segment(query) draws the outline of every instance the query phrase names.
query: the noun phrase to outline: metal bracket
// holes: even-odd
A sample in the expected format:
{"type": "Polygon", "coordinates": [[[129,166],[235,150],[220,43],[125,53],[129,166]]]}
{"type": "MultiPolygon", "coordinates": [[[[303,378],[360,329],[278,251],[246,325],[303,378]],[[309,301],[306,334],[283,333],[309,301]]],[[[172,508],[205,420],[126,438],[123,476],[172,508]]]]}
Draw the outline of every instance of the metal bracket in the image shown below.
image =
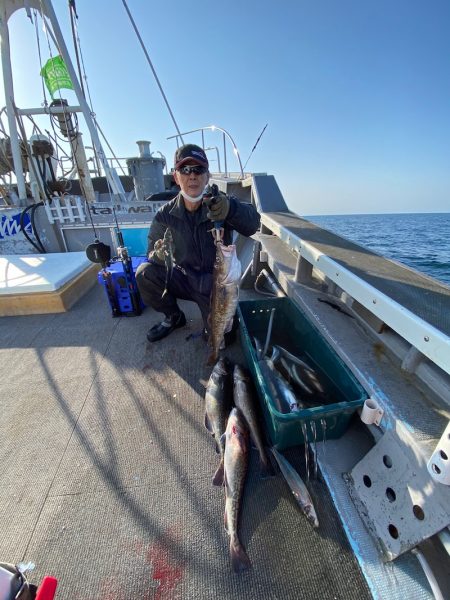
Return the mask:
{"type": "Polygon", "coordinates": [[[412,442],[406,432],[397,423],[397,431],[387,431],[381,439],[345,477],[350,493],[367,528],[374,536],[386,560],[392,560],[403,553],[410,550],[423,540],[437,533],[450,524],[450,489],[435,483],[428,473],[425,459],[412,442]]]}

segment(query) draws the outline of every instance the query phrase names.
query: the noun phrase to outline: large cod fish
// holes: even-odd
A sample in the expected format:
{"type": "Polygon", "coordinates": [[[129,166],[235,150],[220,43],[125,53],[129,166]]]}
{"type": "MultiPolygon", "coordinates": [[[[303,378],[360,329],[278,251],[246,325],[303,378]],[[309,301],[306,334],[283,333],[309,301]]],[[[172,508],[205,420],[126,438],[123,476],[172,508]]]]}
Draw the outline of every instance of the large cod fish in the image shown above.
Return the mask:
{"type": "Polygon", "coordinates": [[[224,450],[220,440],[226,429],[226,425],[232,402],[232,391],[230,377],[230,367],[227,358],[220,358],[214,367],[207,384],[205,398],[205,426],[215,439],[216,445],[216,449],[220,454],[220,463],[213,478],[213,485],[223,486],[224,470],[224,450]]]}
{"type": "Polygon", "coordinates": [[[264,438],[251,385],[251,380],[248,372],[239,365],[235,365],[233,373],[233,391],[234,403],[241,411],[249,427],[252,440],[258,451],[260,459],[260,472],[262,477],[267,477],[274,474],[264,446],[264,438]]]}
{"type": "Polygon", "coordinates": [[[220,241],[216,245],[216,255],[213,273],[213,283],[211,295],[211,306],[209,318],[209,343],[211,350],[207,363],[209,365],[213,365],[217,360],[220,348],[223,346],[224,335],[231,330],[238,302],[239,288],[241,273],[241,265],[236,253],[236,246],[232,244],[225,247],[220,241]]]}
{"type": "Polygon", "coordinates": [[[225,443],[224,466],[225,494],[225,503],[224,526],[230,537],[230,554],[233,570],[238,573],[249,568],[251,564],[244,548],[239,539],[238,532],[238,523],[244,486],[248,465],[248,429],[245,421],[239,409],[233,408],[229,416],[226,431],[221,441],[225,443]]]}

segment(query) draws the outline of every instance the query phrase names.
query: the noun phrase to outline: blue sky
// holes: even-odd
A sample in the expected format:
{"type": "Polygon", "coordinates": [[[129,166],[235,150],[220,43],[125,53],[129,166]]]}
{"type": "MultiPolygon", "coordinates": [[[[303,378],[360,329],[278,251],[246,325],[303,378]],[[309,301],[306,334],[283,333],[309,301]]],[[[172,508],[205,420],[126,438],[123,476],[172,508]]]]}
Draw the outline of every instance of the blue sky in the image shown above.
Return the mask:
{"type": "MultiPolygon", "coordinates": [[[[399,212],[448,212],[450,208],[450,5],[449,0],[342,0],[230,1],[200,0],[194,4],[173,0],[169,3],[127,0],[181,131],[216,124],[232,133],[244,164],[264,125],[269,124],[246,169],[274,174],[290,208],[302,215],[399,212]]],[[[101,127],[118,157],[137,156],[136,140],[147,139],[171,161],[176,143],[165,138],[177,133],[120,0],[77,0],[78,29],[94,111],[101,127]]],[[[43,102],[35,29],[23,11],[14,15],[10,23],[16,102],[19,107],[39,106],[43,102]]],[[[67,1],[53,1],[68,46],[73,55],[67,1]]],[[[43,63],[50,56],[46,36],[39,27],[43,63]]],[[[221,135],[210,133],[205,140],[209,146],[222,146],[221,135]]],[[[74,103],[74,92],[63,90],[63,95],[74,103]]],[[[229,169],[238,170],[229,153],[229,169]]],[[[188,141],[200,142],[200,136],[190,136],[188,141]]]]}

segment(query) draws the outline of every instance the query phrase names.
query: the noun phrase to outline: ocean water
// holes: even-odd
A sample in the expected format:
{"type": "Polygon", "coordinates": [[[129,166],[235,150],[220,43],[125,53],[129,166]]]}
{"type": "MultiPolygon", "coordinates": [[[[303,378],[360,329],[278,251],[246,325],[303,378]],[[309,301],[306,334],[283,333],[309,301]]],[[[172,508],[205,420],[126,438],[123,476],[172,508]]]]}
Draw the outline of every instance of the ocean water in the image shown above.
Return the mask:
{"type": "Polygon", "coordinates": [[[376,214],[309,216],[304,217],[320,226],[382,255],[393,259],[430,276],[450,286],[450,213],[415,213],[413,214],[376,214]]]}

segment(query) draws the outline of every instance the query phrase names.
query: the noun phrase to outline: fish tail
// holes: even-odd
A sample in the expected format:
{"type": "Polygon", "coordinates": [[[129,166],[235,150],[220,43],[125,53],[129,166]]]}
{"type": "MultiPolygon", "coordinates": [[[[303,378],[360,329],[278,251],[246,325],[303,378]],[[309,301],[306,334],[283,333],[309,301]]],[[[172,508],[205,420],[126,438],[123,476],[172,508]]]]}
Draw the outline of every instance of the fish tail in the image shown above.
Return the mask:
{"type": "Polygon", "coordinates": [[[232,565],[233,571],[237,573],[244,571],[251,567],[251,563],[249,558],[244,548],[238,539],[231,539],[230,544],[230,554],[232,565]]]}
{"type": "Polygon", "coordinates": [[[172,276],[172,269],[167,269],[166,274],[166,280],[164,284],[164,291],[162,294],[161,298],[165,298],[164,297],[167,293],[169,290],[169,283],[170,279],[172,276]]]}
{"type": "Polygon", "coordinates": [[[218,353],[214,351],[212,351],[209,356],[207,361],[207,365],[210,366],[214,365],[217,361],[218,357],[218,353]]]}
{"type": "Polygon", "coordinates": [[[222,458],[220,462],[220,463],[213,477],[213,478],[212,482],[214,486],[223,486],[224,482],[224,463],[222,458]]]}
{"type": "Polygon", "coordinates": [[[305,508],[305,514],[307,518],[307,519],[313,527],[318,528],[319,526],[319,522],[316,514],[314,508],[312,506],[305,508]]]}

